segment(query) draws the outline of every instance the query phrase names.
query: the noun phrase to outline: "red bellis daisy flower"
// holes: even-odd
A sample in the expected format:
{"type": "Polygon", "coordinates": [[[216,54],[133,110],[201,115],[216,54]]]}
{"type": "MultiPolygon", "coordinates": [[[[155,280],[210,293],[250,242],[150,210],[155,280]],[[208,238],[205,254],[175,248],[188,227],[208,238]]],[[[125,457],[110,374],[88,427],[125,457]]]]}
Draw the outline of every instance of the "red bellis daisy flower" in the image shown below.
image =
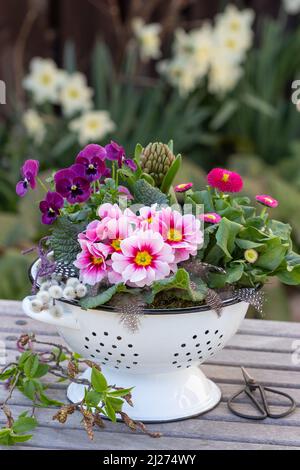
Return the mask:
{"type": "Polygon", "coordinates": [[[272,197],[268,195],[257,195],[256,197],[256,201],[263,205],[268,207],[275,208],[279,205],[279,202],[275,199],[272,197]]]}
{"type": "Polygon", "coordinates": [[[187,183],[183,183],[178,185],[174,187],[175,192],[185,192],[192,188],[193,187],[193,183],[191,182],[187,183]]]}
{"type": "Polygon", "coordinates": [[[219,189],[222,192],[226,192],[234,193],[242,191],[243,186],[243,180],[239,174],[228,170],[219,168],[215,168],[208,173],[207,178],[208,184],[212,187],[219,189]]]}
{"type": "Polygon", "coordinates": [[[218,224],[221,220],[222,218],[219,214],[215,213],[211,213],[213,212],[209,213],[202,214],[199,216],[200,220],[205,221],[203,222],[214,224],[218,224]]]}

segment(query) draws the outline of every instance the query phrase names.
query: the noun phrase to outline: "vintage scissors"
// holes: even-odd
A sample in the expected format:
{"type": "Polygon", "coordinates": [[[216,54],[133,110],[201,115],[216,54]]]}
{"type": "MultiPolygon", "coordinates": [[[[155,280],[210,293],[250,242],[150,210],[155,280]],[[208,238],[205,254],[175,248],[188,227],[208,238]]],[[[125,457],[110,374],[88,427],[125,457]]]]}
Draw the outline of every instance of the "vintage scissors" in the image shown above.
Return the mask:
{"type": "Polygon", "coordinates": [[[237,393],[231,397],[228,401],[228,406],[231,412],[240,417],[255,420],[262,420],[268,417],[271,418],[276,419],[284,417],[288,415],[294,411],[296,407],[296,403],[294,399],[289,395],[283,392],[262,385],[255,381],[255,379],[251,377],[244,367],[241,368],[245,382],[245,387],[237,393]],[[250,398],[251,402],[254,406],[259,411],[259,415],[250,415],[242,413],[236,410],[233,404],[237,398],[243,394],[244,393],[250,398]],[[290,403],[290,407],[284,411],[280,413],[272,413],[268,402],[266,392],[270,392],[270,393],[284,397],[288,399],[288,403],[290,403]],[[259,392],[258,397],[260,396],[261,401],[259,401],[255,395],[256,390],[259,392]]]}

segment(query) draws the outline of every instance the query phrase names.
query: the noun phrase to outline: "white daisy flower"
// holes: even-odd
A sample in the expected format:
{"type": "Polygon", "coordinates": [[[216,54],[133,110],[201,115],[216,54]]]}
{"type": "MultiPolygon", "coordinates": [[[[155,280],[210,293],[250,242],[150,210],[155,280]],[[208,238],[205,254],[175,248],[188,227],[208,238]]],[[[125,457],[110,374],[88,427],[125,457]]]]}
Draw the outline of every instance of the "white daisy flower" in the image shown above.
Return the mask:
{"type": "Polygon", "coordinates": [[[45,135],[46,131],[44,122],[42,117],[33,109],[29,109],[23,114],[22,121],[24,126],[27,133],[30,138],[32,138],[35,143],[40,144],[43,142],[45,135]]]}
{"type": "Polygon", "coordinates": [[[80,144],[84,145],[88,143],[101,141],[105,136],[115,130],[115,125],[107,111],[89,111],[84,114],[78,118],[71,121],[69,126],[72,131],[78,134],[78,139],[80,144]]]}
{"type": "Polygon", "coordinates": [[[283,3],[286,13],[290,15],[296,15],[300,13],[300,0],[283,0],[283,3]]]}
{"type": "Polygon", "coordinates": [[[23,80],[23,85],[25,89],[32,93],[34,101],[40,104],[47,102],[53,103],[57,102],[59,89],[65,80],[66,73],[58,69],[54,61],[49,59],[36,58],[32,59],[29,67],[30,71],[29,75],[23,80]]]}
{"type": "Polygon", "coordinates": [[[86,78],[83,74],[79,73],[73,73],[75,74],[68,75],[67,79],[60,92],[59,99],[62,107],[63,113],[67,116],[71,116],[78,112],[86,111],[92,108],[92,102],[93,90],[87,86],[87,82],[86,78]]]}
{"type": "Polygon", "coordinates": [[[159,36],[161,31],[161,25],[158,23],[153,23],[147,24],[140,18],[135,18],[132,23],[133,31],[138,42],[140,47],[140,52],[142,60],[146,61],[150,59],[158,59],[161,55],[160,46],[161,48],[161,40],[159,36]]]}

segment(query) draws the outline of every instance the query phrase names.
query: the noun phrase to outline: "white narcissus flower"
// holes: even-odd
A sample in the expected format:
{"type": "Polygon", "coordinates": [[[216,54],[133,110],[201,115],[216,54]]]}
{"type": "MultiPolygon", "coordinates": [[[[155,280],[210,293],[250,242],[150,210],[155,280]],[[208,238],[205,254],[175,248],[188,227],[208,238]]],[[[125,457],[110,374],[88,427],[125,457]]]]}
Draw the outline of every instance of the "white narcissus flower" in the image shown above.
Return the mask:
{"type": "Polygon", "coordinates": [[[75,74],[67,75],[67,79],[60,92],[59,99],[63,112],[67,116],[71,116],[78,112],[86,111],[92,108],[92,102],[91,98],[93,95],[93,90],[87,86],[87,82],[86,78],[83,74],[79,73],[73,73],[75,74]]]}
{"type": "Polygon", "coordinates": [[[23,123],[26,131],[27,131],[29,137],[33,139],[33,141],[37,143],[37,144],[41,144],[42,143],[45,136],[45,125],[42,117],[33,109],[29,109],[23,114],[22,121],[23,123]]]}
{"type": "Polygon", "coordinates": [[[58,69],[54,61],[50,59],[44,59],[36,57],[31,61],[29,66],[30,72],[23,81],[23,85],[25,89],[32,93],[33,98],[36,103],[41,104],[47,102],[56,103],[58,98],[59,89],[65,80],[66,75],[64,71],[58,69]]]}
{"type": "Polygon", "coordinates": [[[150,59],[158,59],[161,55],[160,47],[161,45],[161,40],[159,36],[161,31],[161,25],[158,23],[153,23],[147,24],[140,18],[135,18],[132,23],[133,31],[137,39],[140,46],[140,52],[142,60],[146,61],[150,59]]]}
{"type": "Polygon", "coordinates": [[[105,136],[115,130],[115,125],[107,111],[89,111],[84,114],[78,118],[71,121],[69,126],[72,131],[78,134],[78,139],[80,144],[84,145],[88,143],[101,141],[105,136]]]}
{"type": "Polygon", "coordinates": [[[300,13],[300,0],[283,0],[283,3],[286,13],[290,15],[296,15],[300,13]]]}
{"type": "Polygon", "coordinates": [[[211,93],[218,95],[223,95],[227,93],[233,89],[236,85],[240,79],[243,74],[243,69],[239,65],[235,65],[229,62],[220,51],[220,54],[215,53],[214,59],[212,63],[209,75],[209,82],[208,86],[211,93]]]}
{"type": "Polygon", "coordinates": [[[215,30],[217,33],[223,31],[224,34],[225,30],[229,36],[234,37],[238,40],[240,48],[245,51],[251,47],[253,39],[253,35],[252,26],[254,20],[255,14],[253,10],[249,9],[240,10],[234,5],[229,4],[226,8],[224,12],[216,16],[216,23],[215,30]]]}
{"type": "Polygon", "coordinates": [[[165,75],[170,84],[177,88],[181,96],[185,96],[191,92],[196,88],[198,81],[198,76],[195,68],[192,61],[186,60],[182,57],[179,56],[169,61],[162,61],[158,64],[158,68],[159,72],[165,75]]]}

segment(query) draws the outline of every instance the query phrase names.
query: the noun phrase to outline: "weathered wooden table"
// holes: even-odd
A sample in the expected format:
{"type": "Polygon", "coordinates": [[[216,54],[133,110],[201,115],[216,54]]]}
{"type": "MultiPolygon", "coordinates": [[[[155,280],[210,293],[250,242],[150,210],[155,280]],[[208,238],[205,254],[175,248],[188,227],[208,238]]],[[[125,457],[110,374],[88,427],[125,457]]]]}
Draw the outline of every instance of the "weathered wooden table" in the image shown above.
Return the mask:
{"type": "MultiPolygon", "coordinates": [[[[256,422],[239,418],[231,414],[227,407],[227,399],[243,384],[240,366],[245,366],[255,378],[265,384],[287,392],[292,395],[299,406],[300,400],[300,357],[295,350],[300,348],[300,324],[292,323],[255,320],[245,320],[239,332],[225,349],[219,353],[203,366],[204,372],[219,384],[223,393],[222,401],[214,410],[200,417],[173,423],[147,425],[152,430],[158,430],[164,434],[161,438],[154,439],[137,432],[133,433],[121,423],[115,424],[108,422],[105,429],[96,431],[94,442],[89,441],[85,432],[81,427],[79,416],[72,415],[64,426],[51,420],[53,409],[40,410],[37,415],[40,425],[34,432],[34,438],[16,449],[98,449],[111,450],[148,449],[180,450],[207,449],[300,449],[300,413],[299,408],[290,416],[277,420],[268,419],[256,422]]],[[[23,315],[20,302],[8,301],[0,301],[0,344],[6,351],[6,360],[10,361],[19,354],[16,349],[16,340],[23,332],[34,332],[40,339],[60,342],[59,338],[53,327],[33,321],[23,315]]],[[[56,383],[50,386],[48,395],[59,400],[65,400],[65,385],[56,383]]],[[[20,394],[16,394],[11,406],[16,414],[26,409],[29,401],[20,394]]],[[[251,411],[245,400],[241,400],[240,408],[245,412],[251,411]]],[[[0,394],[0,403],[5,393],[1,385],[0,394]]],[[[274,407],[278,410],[279,406],[278,401],[273,398],[274,407]]],[[[5,421],[1,415],[1,425],[5,421]]]]}

